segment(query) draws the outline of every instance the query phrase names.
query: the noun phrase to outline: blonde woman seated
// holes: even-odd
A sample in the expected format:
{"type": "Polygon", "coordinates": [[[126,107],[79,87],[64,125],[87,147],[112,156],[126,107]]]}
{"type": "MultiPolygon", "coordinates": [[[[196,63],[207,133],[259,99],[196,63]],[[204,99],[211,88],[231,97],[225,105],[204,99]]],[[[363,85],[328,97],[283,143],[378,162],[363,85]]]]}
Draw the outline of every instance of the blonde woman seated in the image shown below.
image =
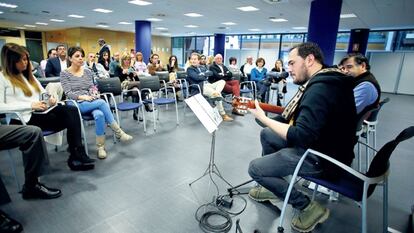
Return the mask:
{"type": "Polygon", "coordinates": [[[136,71],[138,75],[144,75],[148,76],[149,75],[148,71],[147,66],[143,60],[143,54],[141,52],[137,52],[135,56],[136,56],[136,61],[134,65],[135,71],[136,71]]]}
{"type": "Polygon", "coordinates": [[[89,69],[85,69],[83,65],[84,53],[83,49],[79,47],[72,47],[68,49],[68,64],[69,66],[66,70],[62,71],[60,75],[63,88],[67,97],[76,101],[82,114],[90,114],[95,118],[97,154],[98,158],[103,159],[107,157],[107,154],[105,150],[105,127],[108,123],[116,136],[121,142],[125,142],[131,140],[133,137],[125,133],[119,126],[114,119],[108,103],[101,99],[96,94],[96,88],[93,83],[93,74],[89,69]]]}
{"type": "MultiPolygon", "coordinates": [[[[55,131],[60,131],[67,128],[67,139],[70,154],[67,163],[71,170],[89,170],[94,168],[93,160],[88,157],[81,142],[81,129],[79,115],[76,107],[65,105],[56,105],[56,97],[52,96],[47,99],[39,99],[40,95],[46,96],[45,90],[34,77],[31,71],[31,65],[28,51],[22,46],[12,43],[6,43],[1,50],[1,63],[3,70],[0,74],[0,111],[12,111],[19,112],[26,124],[40,127],[42,130],[55,131]],[[54,107],[49,109],[52,105],[54,107]]],[[[12,121],[19,123],[15,120],[12,121]]]]}

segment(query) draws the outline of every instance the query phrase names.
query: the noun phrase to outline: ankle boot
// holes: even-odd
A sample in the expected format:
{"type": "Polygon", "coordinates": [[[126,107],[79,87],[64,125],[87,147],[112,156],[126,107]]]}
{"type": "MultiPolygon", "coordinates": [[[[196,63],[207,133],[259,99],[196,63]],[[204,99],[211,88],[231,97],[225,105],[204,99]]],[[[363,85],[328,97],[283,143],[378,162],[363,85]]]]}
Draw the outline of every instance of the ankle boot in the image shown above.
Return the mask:
{"type": "Polygon", "coordinates": [[[105,150],[105,136],[97,136],[96,139],[97,153],[97,157],[100,159],[105,159],[107,156],[107,154],[105,150]]]}
{"type": "Polygon", "coordinates": [[[124,142],[132,140],[133,137],[125,133],[119,126],[116,122],[115,122],[110,125],[110,126],[113,131],[114,131],[116,138],[122,142],[124,142]]]}
{"type": "Polygon", "coordinates": [[[78,160],[83,163],[91,163],[95,162],[95,160],[87,156],[85,149],[83,146],[79,146],[69,150],[73,158],[76,158],[74,159],[78,160]]]}

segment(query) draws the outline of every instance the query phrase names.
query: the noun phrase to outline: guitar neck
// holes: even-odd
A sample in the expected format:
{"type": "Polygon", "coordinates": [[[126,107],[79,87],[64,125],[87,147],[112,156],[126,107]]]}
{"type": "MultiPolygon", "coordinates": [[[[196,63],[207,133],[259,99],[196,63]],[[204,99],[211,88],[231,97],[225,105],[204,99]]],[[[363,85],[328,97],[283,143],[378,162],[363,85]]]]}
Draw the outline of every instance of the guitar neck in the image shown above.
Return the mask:
{"type": "MultiPolygon", "coordinates": [[[[284,108],[279,106],[263,103],[259,103],[259,105],[265,112],[269,112],[273,113],[280,114],[284,111],[284,108]]],[[[255,105],[253,101],[250,101],[248,105],[249,108],[255,108],[255,105]]]]}

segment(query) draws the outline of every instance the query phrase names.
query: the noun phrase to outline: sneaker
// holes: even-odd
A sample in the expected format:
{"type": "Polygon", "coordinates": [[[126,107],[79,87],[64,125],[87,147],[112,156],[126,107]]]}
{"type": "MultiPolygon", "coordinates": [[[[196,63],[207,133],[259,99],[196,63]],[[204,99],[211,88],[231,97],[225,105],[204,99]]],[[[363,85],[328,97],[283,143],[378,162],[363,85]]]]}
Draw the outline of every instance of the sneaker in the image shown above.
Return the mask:
{"type": "Polygon", "coordinates": [[[250,190],[248,194],[249,197],[254,200],[260,202],[268,201],[275,205],[278,203],[282,202],[282,200],[280,199],[275,195],[264,187],[259,186],[251,189],[250,190]]]}
{"type": "Polygon", "coordinates": [[[222,114],[224,115],[221,115],[223,119],[223,121],[228,122],[234,121],[233,120],[233,118],[232,118],[226,114],[222,114]]]}
{"type": "Polygon", "coordinates": [[[309,232],[313,230],[316,226],[318,223],[322,223],[326,220],[328,219],[330,211],[326,208],[320,205],[318,202],[312,201],[307,207],[294,216],[291,223],[291,227],[295,230],[301,232],[309,232]]]}

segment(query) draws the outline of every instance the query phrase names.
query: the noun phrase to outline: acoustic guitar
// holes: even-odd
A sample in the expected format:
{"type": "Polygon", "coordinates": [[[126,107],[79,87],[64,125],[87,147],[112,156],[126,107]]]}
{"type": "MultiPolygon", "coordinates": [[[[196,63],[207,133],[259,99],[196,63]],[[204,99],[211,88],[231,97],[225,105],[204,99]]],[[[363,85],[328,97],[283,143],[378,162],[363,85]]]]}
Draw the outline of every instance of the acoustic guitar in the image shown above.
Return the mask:
{"type": "MultiPolygon", "coordinates": [[[[249,98],[243,97],[234,97],[233,100],[232,104],[234,108],[236,108],[239,112],[243,113],[247,113],[247,109],[249,108],[251,109],[255,109],[255,101],[249,98]]],[[[259,102],[259,106],[266,112],[270,112],[273,113],[280,114],[284,111],[284,107],[268,104],[259,102]]]]}

